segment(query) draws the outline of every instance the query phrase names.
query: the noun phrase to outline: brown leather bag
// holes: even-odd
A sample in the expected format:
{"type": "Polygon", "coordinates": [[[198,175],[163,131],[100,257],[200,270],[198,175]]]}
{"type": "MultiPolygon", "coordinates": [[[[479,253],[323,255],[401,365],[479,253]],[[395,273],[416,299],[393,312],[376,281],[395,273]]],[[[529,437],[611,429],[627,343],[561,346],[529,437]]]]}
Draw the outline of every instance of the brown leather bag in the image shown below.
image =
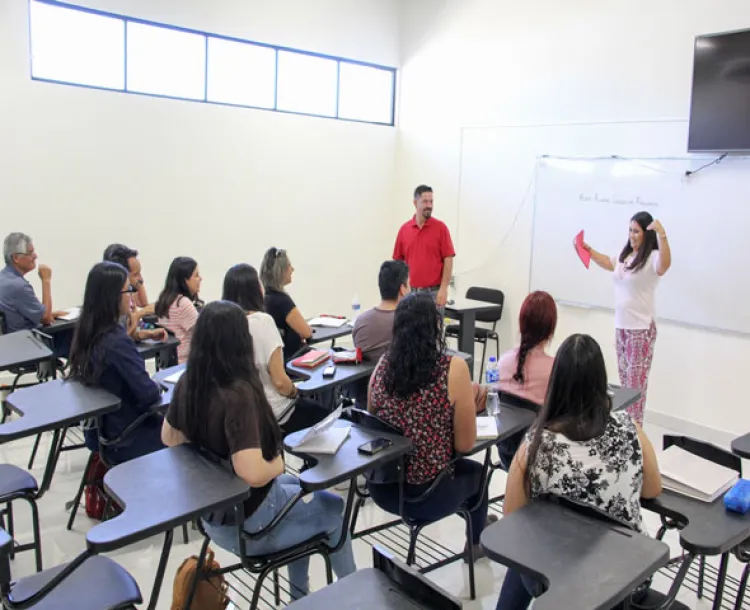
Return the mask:
{"type": "MultiPolygon", "coordinates": [[[[191,606],[191,610],[222,610],[227,607],[230,601],[226,594],[228,586],[223,575],[214,575],[207,578],[201,578],[198,582],[191,606]]],[[[173,597],[171,610],[187,610],[186,604],[189,593],[198,568],[198,557],[194,555],[185,559],[177,570],[173,585],[173,597]]],[[[204,565],[200,568],[202,572],[211,571],[220,569],[220,565],[214,558],[214,551],[209,548],[206,554],[204,565]]]]}

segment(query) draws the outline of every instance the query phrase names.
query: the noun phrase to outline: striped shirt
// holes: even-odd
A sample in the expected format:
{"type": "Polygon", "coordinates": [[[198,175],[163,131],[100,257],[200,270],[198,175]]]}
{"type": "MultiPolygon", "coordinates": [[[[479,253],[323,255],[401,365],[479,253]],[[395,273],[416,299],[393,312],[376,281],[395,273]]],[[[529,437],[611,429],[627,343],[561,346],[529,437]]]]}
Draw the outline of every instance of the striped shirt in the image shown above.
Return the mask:
{"type": "Polygon", "coordinates": [[[190,346],[194,328],[198,318],[198,312],[191,300],[183,296],[179,296],[170,306],[167,317],[163,317],[158,320],[159,325],[173,333],[180,342],[177,351],[179,364],[186,362],[188,358],[190,350],[190,346]]]}

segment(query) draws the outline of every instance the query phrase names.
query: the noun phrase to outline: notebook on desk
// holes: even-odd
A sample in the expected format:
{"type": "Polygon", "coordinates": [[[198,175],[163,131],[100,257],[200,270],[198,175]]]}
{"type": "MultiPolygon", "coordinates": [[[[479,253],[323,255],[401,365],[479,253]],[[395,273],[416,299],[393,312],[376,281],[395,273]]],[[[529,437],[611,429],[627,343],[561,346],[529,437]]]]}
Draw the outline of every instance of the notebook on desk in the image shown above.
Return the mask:
{"type": "Polygon", "coordinates": [[[699,457],[677,446],[672,446],[658,455],[658,462],[662,477],[662,483],[664,488],[688,497],[705,502],[712,502],[723,494],[735,484],[739,476],[736,471],[699,457]]]}
{"type": "Polygon", "coordinates": [[[311,326],[323,327],[328,328],[339,328],[343,326],[348,322],[346,318],[342,318],[325,316],[322,316],[311,319],[308,324],[311,326]]]}
{"type": "Polygon", "coordinates": [[[499,435],[496,418],[493,416],[476,416],[477,436],[477,440],[482,440],[495,438],[499,435]]]}
{"type": "Polygon", "coordinates": [[[66,315],[59,316],[58,315],[56,319],[67,321],[71,321],[76,320],[80,317],[81,309],[80,307],[74,307],[63,311],[64,311],[66,315]]]}
{"type": "Polygon", "coordinates": [[[351,427],[350,425],[340,426],[333,426],[339,419],[344,409],[340,404],[334,411],[325,418],[307,430],[298,440],[296,444],[292,446],[295,450],[301,450],[307,453],[335,454],[341,446],[348,436],[351,427]]]}
{"type": "Polygon", "coordinates": [[[327,350],[312,350],[291,361],[292,366],[307,368],[313,368],[328,360],[330,356],[330,352],[327,350]]]}

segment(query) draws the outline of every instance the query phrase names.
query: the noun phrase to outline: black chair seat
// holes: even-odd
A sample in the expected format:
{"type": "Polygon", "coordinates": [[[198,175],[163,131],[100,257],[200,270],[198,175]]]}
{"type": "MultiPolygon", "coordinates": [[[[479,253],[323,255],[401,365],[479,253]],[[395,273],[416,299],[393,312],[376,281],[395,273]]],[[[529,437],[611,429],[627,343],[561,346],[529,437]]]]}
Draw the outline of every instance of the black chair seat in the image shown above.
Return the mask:
{"type": "MultiPolygon", "coordinates": [[[[475,341],[485,341],[489,337],[496,337],[496,332],[491,329],[480,327],[475,327],[475,341]]],[[[456,339],[459,335],[459,331],[460,325],[456,324],[452,324],[445,327],[445,335],[456,339]]]]}
{"type": "Polygon", "coordinates": [[[22,492],[32,492],[38,490],[38,484],[35,478],[27,471],[13,465],[3,463],[0,467],[0,498],[22,492]]]}
{"type": "Polygon", "coordinates": [[[260,565],[273,562],[283,561],[289,555],[298,555],[306,551],[319,548],[321,544],[327,539],[328,535],[325,533],[319,533],[304,543],[274,553],[254,556],[255,555],[248,555],[247,558],[250,562],[255,563],[260,565]]]}
{"type": "MultiPolygon", "coordinates": [[[[131,575],[117,563],[105,556],[93,556],[88,559],[38,603],[31,607],[35,610],[60,610],[64,609],[89,610],[115,610],[127,608],[142,602],[141,593],[137,584],[131,575]]],[[[61,565],[19,580],[12,588],[9,600],[19,604],[30,597],[66,567],[61,565]]]]}

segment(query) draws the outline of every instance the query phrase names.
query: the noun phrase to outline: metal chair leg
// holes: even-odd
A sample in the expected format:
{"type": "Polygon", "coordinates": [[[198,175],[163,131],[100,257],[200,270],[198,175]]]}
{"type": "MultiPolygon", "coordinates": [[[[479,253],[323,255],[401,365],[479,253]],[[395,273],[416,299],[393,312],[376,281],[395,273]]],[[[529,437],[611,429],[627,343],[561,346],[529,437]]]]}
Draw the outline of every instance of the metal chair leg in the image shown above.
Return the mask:
{"type": "Polygon", "coordinates": [[[750,564],[746,564],[741,578],[736,596],[735,610],[742,610],[744,599],[748,578],[750,575],[750,564]]]}
{"type": "Polygon", "coordinates": [[[34,445],[29,459],[28,466],[28,470],[32,470],[35,459],[39,446],[41,439],[41,433],[36,436],[34,445]]]}
{"type": "Polygon", "coordinates": [[[276,606],[280,606],[280,590],[278,569],[274,569],[273,574],[274,601],[276,606]]]}
{"type": "Polygon", "coordinates": [[[94,458],[94,453],[91,451],[83,473],[80,486],[72,502],[71,511],[67,525],[67,530],[71,530],[79,507],[80,501],[86,485],[89,481],[87,476],[94,458]]]}
{"type": "Polygon", "coordinates": [[[466,532],[469,576],[470,594],[470,599],[472,600],[476,599],[474,565],[473,530],[469,513],[468,512],[460,516],[463,516],[466,522],[466,532]]]}
{"type": "Polygon", "coordinates": [[[482,358],[480,368],[480,375],[479,380],[481,384],[481,382],[483,378],[486,359],[487,342],[485,340],[483,343],[483,347],[482,358]]]}
{"type": "Polygon", "coordinates": [[[422,528],[416,527],[409,527],[410,533],[410,538],[406,561],[407,565],[413,565],[415,560],[415,555],[417,539],[420,532],[422,528]]]}
{"type": "Polygon", "coordinates": [[[333,573],[332,566],[329,554],[325,553],[323,555],[324,562],[326,569],[327,584],[330,585],[333,581],[333,573]]]}
{"type": "Polygon", "coordinates": [[[186,523],[182,525],[183,540],[184,544],[188,544],[189,540],[188,527],[186,523]]]}
{"type": "Polygon", "coordinates": [[[207,536],[204,536],[204,540],[201,546],[198,558],[196,574],[189,590],[188,596],[185,602],[185,610],[190,610],[196,592],[198,581],[200,577],[201,569],[204,565],[208,547],[211,539],[207,536]]]}
{"type": "Polygon", "coordinates": [[[699,571],[697,589],[697,595],[698,599],[702,599],[703,595],[704,582],[705,570],[705,556],[700,556],[699,561],[699,571]]]}
{"type": "Polygon", "coordinates": [[[10,538],[14,540],[13,544],[10,550],[9,555],[11,559],[15,559],[15,541],[14,526],[13,507],[11,502],[6,502],[6,508],[7,524],[8,526],[7,531],[10,538]]]}
{"type": "Polygon", "coordinates": [[[27,498],[28,502],[29,502],[32,516],[33,542],[37,572],[41,572],[43,568],[42,561],[42,549],[40,527],[38,509],[36,502],[33,498],[27,498]]]}

